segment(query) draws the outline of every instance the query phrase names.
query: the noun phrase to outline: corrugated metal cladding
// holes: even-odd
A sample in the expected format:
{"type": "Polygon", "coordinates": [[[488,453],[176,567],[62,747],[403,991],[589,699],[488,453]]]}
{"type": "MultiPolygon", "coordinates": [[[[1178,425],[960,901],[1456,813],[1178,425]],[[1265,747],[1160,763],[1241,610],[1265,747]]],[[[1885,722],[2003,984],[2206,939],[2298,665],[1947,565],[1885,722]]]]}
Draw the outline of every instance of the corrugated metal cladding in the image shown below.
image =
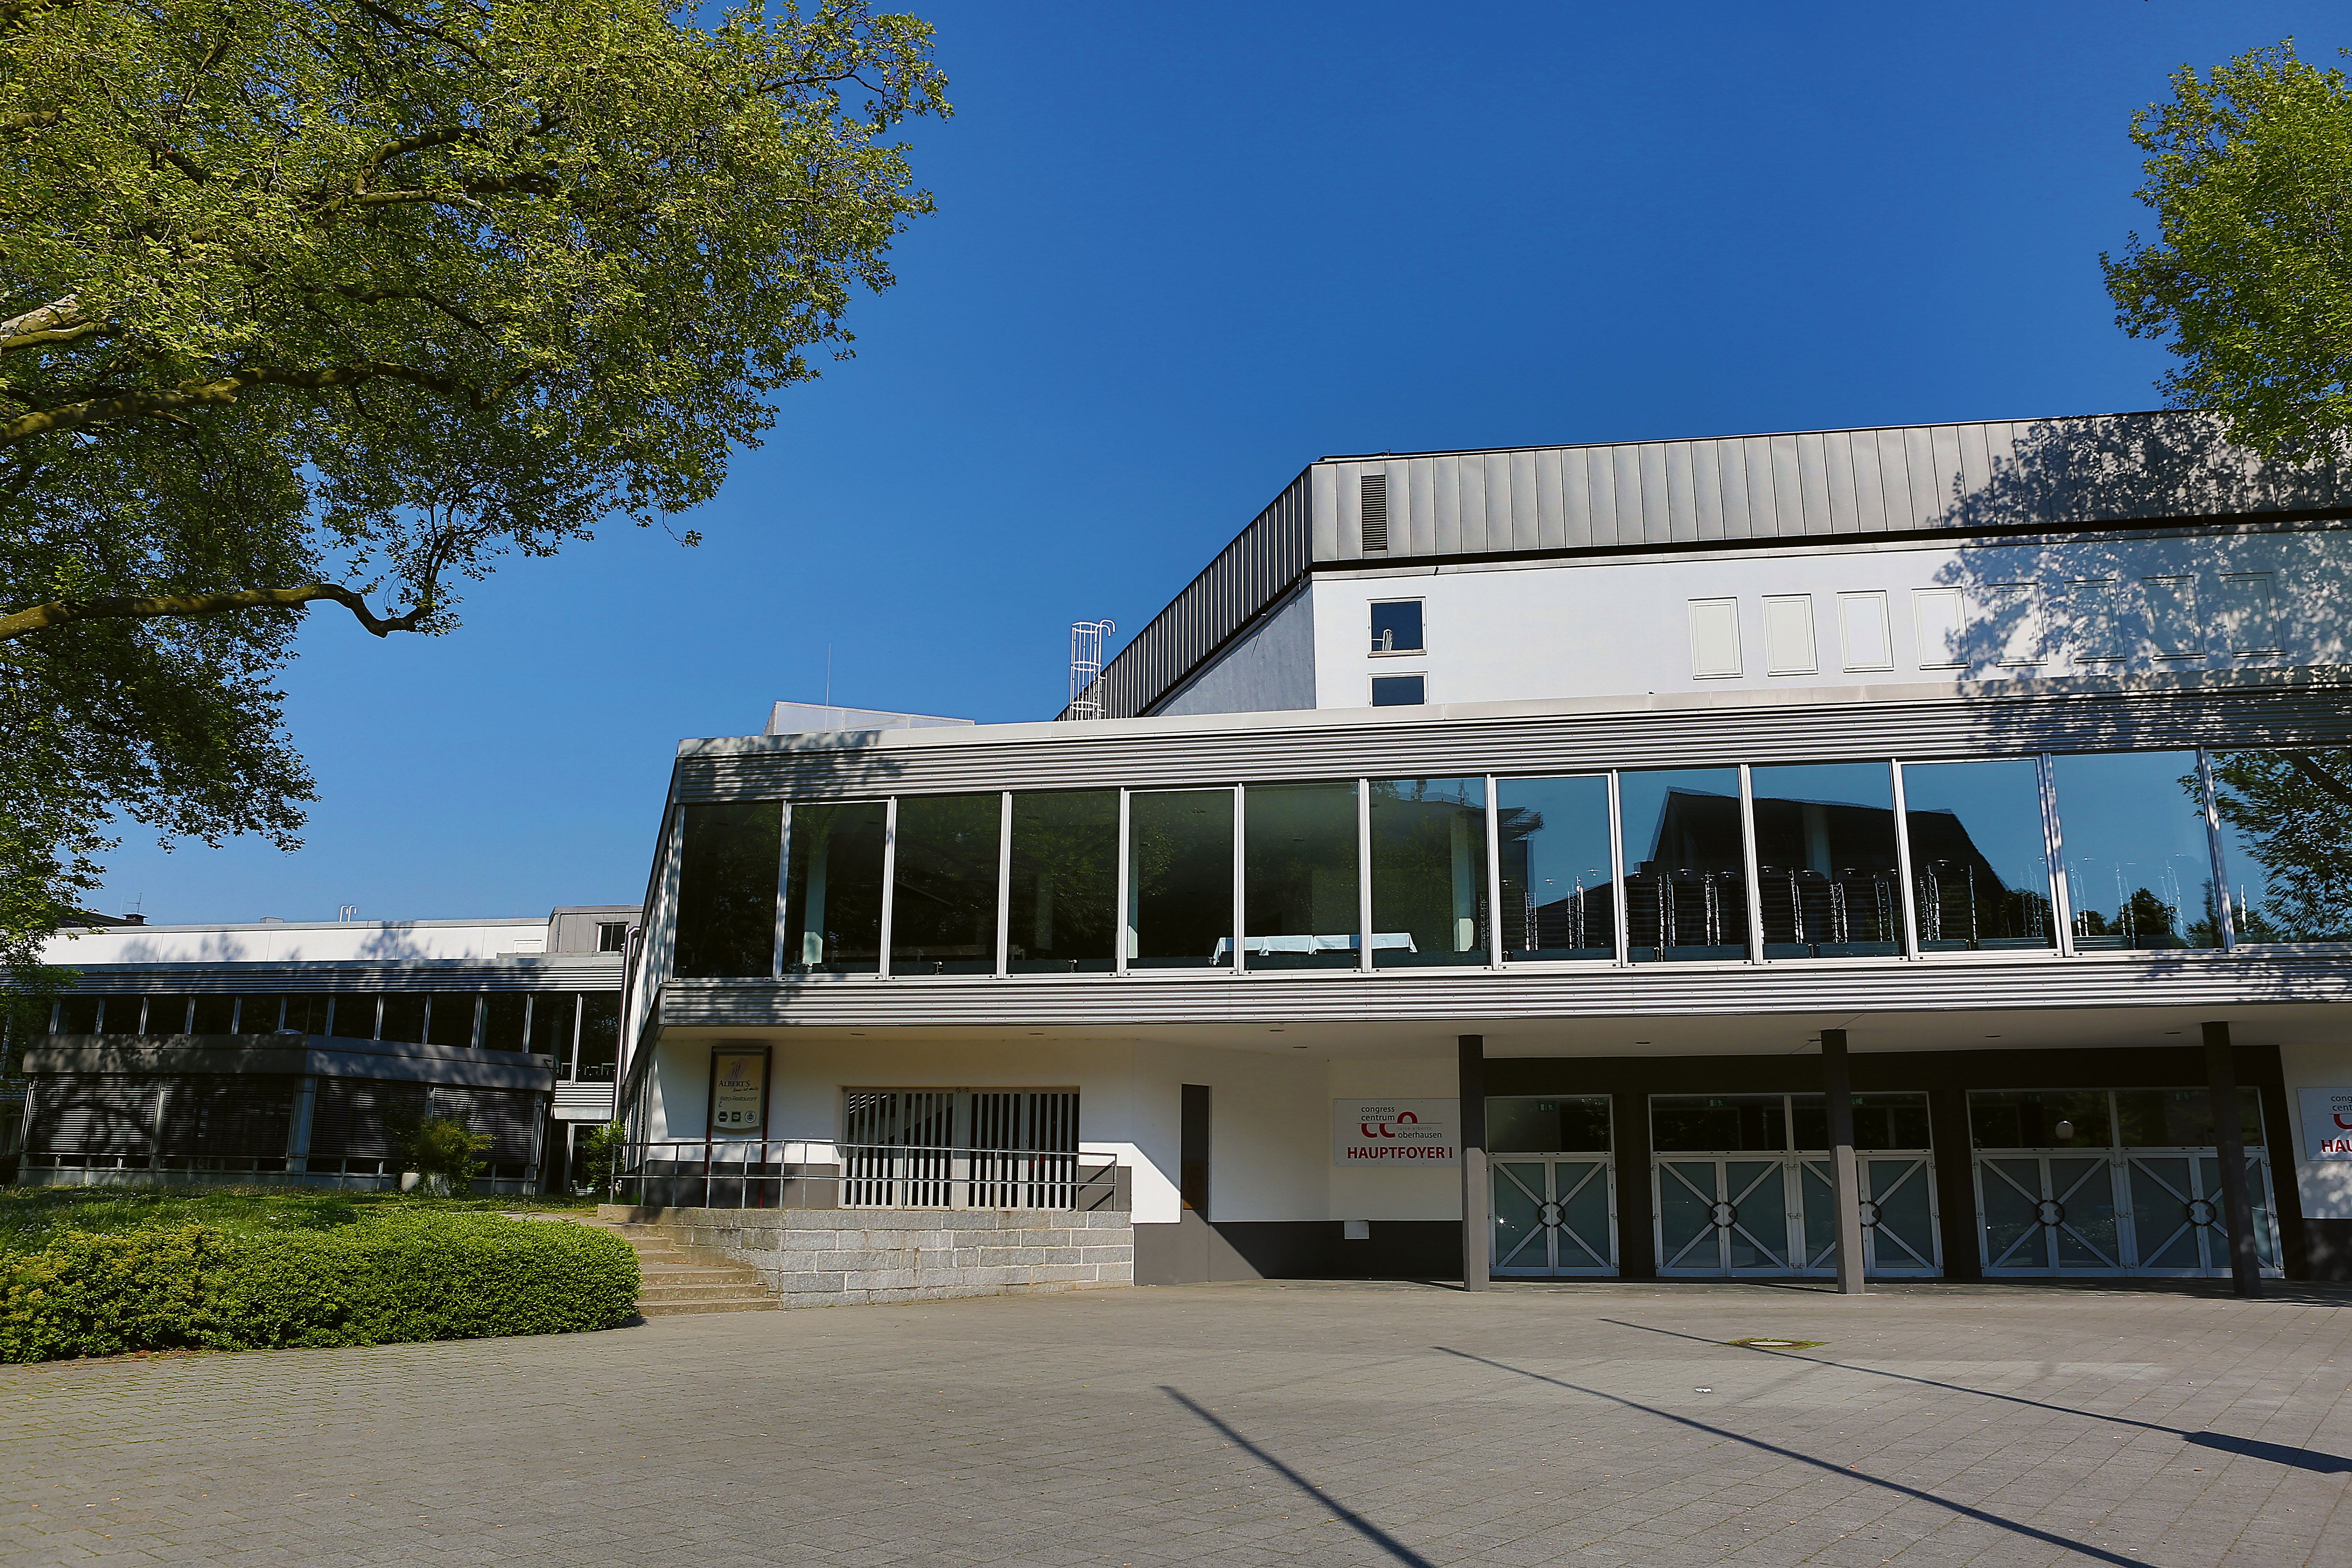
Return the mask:
{"type": "Polygon", "coordinates": [[[2049,420],[1975,423],[1449,454],[1328,458],[1310,468],[1315,563],[1926,532],[2049,529],[2344,508],[2352,485],[2335,467],[2273,468],[2220,438],[2217,423],[2201,415],[2161,412],[2049,420]],[[1363,475],[1383,475],[1386,552],[1363,548],[1360,500],[1363,475]]]}
{"type": "Polygon", "coordinates": [[[1179,980],[1097,977],[863,980],[823,983],[668,981],[664,987],[665,1026],[672,1027],[1118,1026],[1230,1024],[1240,1018],[1290,1022],[1358,1022],[1780,1014],[2112,1006],[2242,1006],[2271,1002],[2352,1002],[2352,960],[2341,955],[2269,956],[2242,953],[2184,958],[1773,963],[1769,964],[1518,965],[1499,973],[1480,968],[1258,976],[1196,973],[1179,980]]]}
{"type": "Polygon", "coordinates": [[[2031,421],[2007,421],[1436,454],[1326,458],[1310,468],[1115,658],[1099,680],[1105,717],[1144,715],[1318,564],[1927,532],[2060,529],[2253,514],[2332,510],[2352,506],[2352,478],[2334,467],[2265,468],[2249,451],[2228,445],[2206,416],[2158,412],[2031,421]],[[1366,476],[1378,477],[1374,540],[1366,547],[1363,513],[1366,476]]]}
{"type": "Polygon", "coordinates": [[[1303,473],[1111,660],[1094,684],[1106,717],[1137,717],[1173,689],[1206,658],[1296,584],[1308,569],[1308,478],[1303,473]]]}
{"type": "Polygon", "coordinates": [[[1339,777],[1566,773],[1598,769],[1955,756],[2216,745],[2352,744],[2352,690],[2310,683],[1918,701],[1822,702],[1358,723],[1307,723],[1159,734],[1090,725],[1055,726],[1052,739],[965,745],[767,750],[757,743],[680,758],[675,784],[679,801],[850,798],[977,791],[1225,784],[1339,777]]]}

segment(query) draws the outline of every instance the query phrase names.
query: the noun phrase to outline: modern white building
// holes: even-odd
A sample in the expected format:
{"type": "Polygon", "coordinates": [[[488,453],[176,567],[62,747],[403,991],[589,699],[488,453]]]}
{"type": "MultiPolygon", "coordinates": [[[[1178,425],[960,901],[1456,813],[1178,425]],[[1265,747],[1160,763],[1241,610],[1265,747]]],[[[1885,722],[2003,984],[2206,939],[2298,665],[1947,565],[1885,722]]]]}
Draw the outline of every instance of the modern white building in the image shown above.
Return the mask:
{"type": "Polygon", "coordinates": [[[613,1118],[622,959],[638,911],[629,905],[562,908],[541,919],[154,926],[137,920],[66,931],[49,942],[44,960],[76,972],[79,983],[53,1005],[49,1033],[28,1043],[20,1061],[27,1089],[11,1144],[22,1183],[39,1184],[179,1182],[384,1187],[402,1174],[383,1116],[394,1105],[464,1118],[491,1139],[481,1184],[488,1191],[560,1190],[570,1179],[578,1129],[613,1118]]]}
{"type": "Polygon", "coordinates": [[[1086,1205],[1112,1181],[1132,1215],[1137,1279],[1317,1274],[1562,1277],[1879,1276],[2352,1276],[2352,708],[2345,694],[2352,484],[2332,469],[2271,471],[2183,415],[1328,459],[1313,464],[1103,670],[1091,722],[803,730],[683,742],[665,809],[621,1033],[637,1196],[649,1205],[1002,1209],[1086,1205]]]}

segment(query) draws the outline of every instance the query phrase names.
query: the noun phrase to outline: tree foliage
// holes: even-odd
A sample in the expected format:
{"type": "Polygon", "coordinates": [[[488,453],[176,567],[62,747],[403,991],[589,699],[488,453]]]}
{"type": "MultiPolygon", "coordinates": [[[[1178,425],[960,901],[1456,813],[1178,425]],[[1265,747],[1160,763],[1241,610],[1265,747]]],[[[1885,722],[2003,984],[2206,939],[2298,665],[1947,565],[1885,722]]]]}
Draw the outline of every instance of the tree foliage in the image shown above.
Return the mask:
{"type": "Polygon", "coordinates": [[[2308,752],[2236,751],[2215,752],[2212,768],[2217,811],[2255,864],[2233,868],[2231,894],[2242,942],[2338,941],[2352,938],[2352,750],[2319,750],[2308,752]]]}
{"type": "Polygon", "coordinates": [[[617,513],[644,526],[709,499],[737,447],[758,443],[779,390],[815,374],[811,355],[848,353],[845,313],[856,291],[888,287],[890,242],[929,203],[889,132],[909,115],[946,111],[925,24],[845,0],[765,15],[754,4],[698,26],[646,0],[1,0],[0,7],[0,956],[22,981],[35,947],[94,883],[117,810],[171,837],[255,833],[290,847],[311,783],[284,731],[275,680],[305,605],[336,603],[375,636],[452,628],[462,587],[507,554],[548,555],[617,513]]]}
{"type": "Polygon", "coordinates": [[[2132,336],[2164,340],[2181,363],[2159,384],[2174,404],[2224,415],[2234,439],[2270,458],[2305,459],[2336,451],[2352,424],[2352,85],[2342,69],[2322,69],[2298,58],[2290,41],[2246,53],[2202,76],[2186,66],[2172,78],[2173,98],[2134,116],[2131,134],[2147,156],[2140,198],[2158,216],[2154,239],[2132,234],[2121,258],[2101,257],[2120,322],[2132,336]]]}

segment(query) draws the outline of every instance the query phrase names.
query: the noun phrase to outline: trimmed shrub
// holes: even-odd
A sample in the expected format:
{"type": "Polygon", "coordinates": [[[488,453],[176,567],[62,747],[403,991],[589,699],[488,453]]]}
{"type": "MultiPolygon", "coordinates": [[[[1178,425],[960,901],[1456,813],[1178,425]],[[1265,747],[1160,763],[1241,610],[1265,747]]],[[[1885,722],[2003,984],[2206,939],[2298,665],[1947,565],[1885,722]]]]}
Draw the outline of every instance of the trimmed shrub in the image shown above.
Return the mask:
{"type": "Polygon", "coordinates": [[[562,1223],[509,1221],[491,1215],[397,1213],[326,1230],[236,1236],[196,1224],[104,1235],[68,1233],[37,1252],[10,1260],[0,1293],[0,1362],[26,1362],[174,1348],[240,1349],[349,1345],[585,1331],[615,1327],[633,1314],[640,1279],[635,1252],[614,1233],[562,1223]]]}

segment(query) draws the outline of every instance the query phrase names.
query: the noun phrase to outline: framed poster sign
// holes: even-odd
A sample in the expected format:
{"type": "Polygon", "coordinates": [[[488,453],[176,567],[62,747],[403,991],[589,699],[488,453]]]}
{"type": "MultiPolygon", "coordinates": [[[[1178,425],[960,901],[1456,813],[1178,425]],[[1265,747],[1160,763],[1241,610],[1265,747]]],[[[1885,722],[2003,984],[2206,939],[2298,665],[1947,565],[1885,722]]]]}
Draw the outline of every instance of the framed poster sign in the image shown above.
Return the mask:
{"type": "Polygon", "coordinates": [[[712,1048],[709,1130],[712,1135],[763,1137],[766,1131],[767,1097],[771,1047],[767,1046],[717,1046],[712,1048]]]}
{"type": "Polygon", "coordinates": [[[1458,1100],[1353,1100],[1333,1101],[1333,1164],[1342,1167],[1365,1165],[1395,1168],[1454,1165],[1458,1160],[1458,1100]]]}
{"type": "Polygon", "coordinates": [[[2298,1156],[2305,1162],[2331,1162],[2352,1161],[2352,1088],[2304,1088],[2300,1094],[2305,1144],[2298,1156]]]}

